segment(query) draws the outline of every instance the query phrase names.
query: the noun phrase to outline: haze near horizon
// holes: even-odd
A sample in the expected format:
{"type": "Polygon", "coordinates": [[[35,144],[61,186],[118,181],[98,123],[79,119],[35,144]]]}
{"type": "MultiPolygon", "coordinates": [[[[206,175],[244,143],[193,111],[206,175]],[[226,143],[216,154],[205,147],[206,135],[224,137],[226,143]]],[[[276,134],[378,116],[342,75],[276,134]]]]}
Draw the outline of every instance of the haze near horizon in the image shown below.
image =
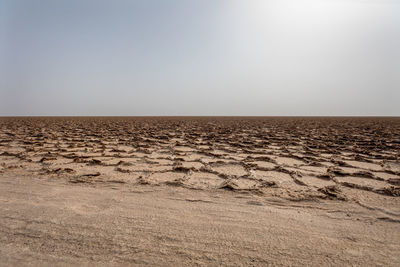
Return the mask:
{"type": "Polygon", "coordinates": [[[23,1],[0,0],[0,116],[27,115],[96,115],[129,116],[152,115],[227,115],[236,116],[315,115],[400,116],[400,80],[400,2],[393,0],[326,0],[182,1],[124,1],[23,1]]]}

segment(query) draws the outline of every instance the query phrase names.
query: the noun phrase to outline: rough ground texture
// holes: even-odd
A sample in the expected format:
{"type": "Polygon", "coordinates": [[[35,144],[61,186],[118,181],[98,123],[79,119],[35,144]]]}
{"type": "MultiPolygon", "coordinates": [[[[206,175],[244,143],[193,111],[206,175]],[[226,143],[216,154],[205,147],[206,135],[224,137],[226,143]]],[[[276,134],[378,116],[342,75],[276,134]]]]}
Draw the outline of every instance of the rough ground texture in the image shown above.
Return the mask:
{"type": "Polygon", "coordinates": [[[164,118],[87,118],[0,118],[0,265],[24,264],[45,265],[86,263],[156,265],[220,265],[299,265],[372,265],[399,266],[400,259],[400,118],[164,118]]]}

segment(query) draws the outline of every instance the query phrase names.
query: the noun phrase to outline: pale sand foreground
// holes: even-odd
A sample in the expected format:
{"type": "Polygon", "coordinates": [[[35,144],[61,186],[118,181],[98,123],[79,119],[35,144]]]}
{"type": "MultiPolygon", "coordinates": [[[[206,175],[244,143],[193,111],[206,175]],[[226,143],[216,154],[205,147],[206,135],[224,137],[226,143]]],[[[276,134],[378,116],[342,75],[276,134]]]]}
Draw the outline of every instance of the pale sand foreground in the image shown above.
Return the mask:
{"type": "Polygon", "coordinates": [[[41,176],[33,177],[14,176],[0,173],[0,266],[16,265],[52,266],[77,265],[147,265],[170,266],[198,265],[217,266],[222,264],[227,266],[304,265],[324,266],[328,265],[345,266],[351,265],[368,266],[375,265],[400,266],[400,213],[353,202],[329,200],[292,202],[281,198],[260,196],[221,190],[203,191],[171,186],[130,185],[114,183],[93,185],[72,184],[65,180],[41,176]]]}

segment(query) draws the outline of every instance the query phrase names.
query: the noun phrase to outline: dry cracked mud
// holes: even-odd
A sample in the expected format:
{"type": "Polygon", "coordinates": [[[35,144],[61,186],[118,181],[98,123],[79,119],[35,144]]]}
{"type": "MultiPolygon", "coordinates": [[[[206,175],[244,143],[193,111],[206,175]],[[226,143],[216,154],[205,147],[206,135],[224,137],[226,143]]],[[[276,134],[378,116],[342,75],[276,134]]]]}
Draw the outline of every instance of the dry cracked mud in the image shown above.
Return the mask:
{"type": "MultiPolygon", "coordinates": [[[[61,182],[73,187],[110,188],[121,190],[140,188],[163,188],[159,190],[187,190],[184,192],[200,192],[217,195],[225,194],[258,198],[254,203],[262,203],[262,199],[275,198],[292,203],[334,203],[339,202],[343,205],[354,205],[383,213],[375,218],[386,218],[387,223],[395,224],[400,221],[400,118],[353,118],[249,117],[31,117],[0,118],[0,177],[23,177],[28,180],[33,177],[56,183],[61,182]]],[[[394,247],[399,248],[398,242],[394,247]]]]}

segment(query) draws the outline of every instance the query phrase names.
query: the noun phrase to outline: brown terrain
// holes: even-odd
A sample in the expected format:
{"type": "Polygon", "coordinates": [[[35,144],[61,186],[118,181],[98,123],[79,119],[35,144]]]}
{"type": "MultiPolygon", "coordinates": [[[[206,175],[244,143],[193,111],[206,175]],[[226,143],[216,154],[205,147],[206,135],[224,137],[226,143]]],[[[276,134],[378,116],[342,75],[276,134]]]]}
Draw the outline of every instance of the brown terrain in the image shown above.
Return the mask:
{"type": "Polygon", "coordinates": [[[19,118],[0,118],[0,265],[121,265],[179,266],[184,265],[216,266],[315,265],[400,266],[400,118],[204,117],[53,117],[19,118]]]}

